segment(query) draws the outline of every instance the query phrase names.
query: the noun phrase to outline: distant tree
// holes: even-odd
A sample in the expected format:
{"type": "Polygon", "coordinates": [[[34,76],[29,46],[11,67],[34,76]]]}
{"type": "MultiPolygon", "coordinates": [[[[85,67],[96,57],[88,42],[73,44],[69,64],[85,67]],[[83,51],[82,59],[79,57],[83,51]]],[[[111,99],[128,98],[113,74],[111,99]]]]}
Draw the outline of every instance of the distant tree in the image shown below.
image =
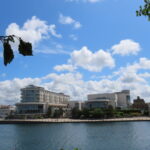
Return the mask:
{"type": "Polygon", "coordinates": [[[90,114],[88,113],[90,112],[89,109],[85,108],[82,110],[82,114],[84,118],[89,118],[90,114]]]}
{"type": "Polygon", "coordinates": [[[59,118],[63,116],[63,109],[61,108],[57,109],[54,111],[54,113],[53,117],[55,118],[59,118]]]}
{"type": "Polygon", "coordinates": [[[47,117],[51,117],[52,113],[52,110],[50,106],[49,105],[47,113],[47,117]]]}
{"type": "Polygon", "coordinates": [[[81,115],[81,111],[79,109],[75,108],[74,107],[71,111],[71,114],[72,118],[77,119],[78,117],[79,119],[81,115]]]}
{"type": "Polygon", "coordinates": [[[104,113],[102,109],[98,108],[93,109],[95,110],[90,111],[90,113],[92,116],[92,118],[103,118],[104,117],[104,113]]]}
{"type": "Polygon", "coordinates": [[[5,65],[10,64],[14,57],[14,53],[11,47],[10,42],[13,42],[14,44],[15,40],[16,38],[19,42],[19,46],[18,47],[19,53],[23,55],[24,56],[31,56],[33,55],[32,50],[32,44],[28,42],[22,41],[24,40],[20,39],[22,38],[14,35],[10,35],[8,36],[0,36],[0,41],[2,42],[3,46],[3,51],[4,65],[7,66],[5,65]]]}
{"type": "Polygon", "coordinates": [[[136,15],[139,16],[144,16],[148,17],[149,22],[150,20],[150,0],[144,0],[144,6],[140,6],[139,10],[136,11],[136,15]]]}

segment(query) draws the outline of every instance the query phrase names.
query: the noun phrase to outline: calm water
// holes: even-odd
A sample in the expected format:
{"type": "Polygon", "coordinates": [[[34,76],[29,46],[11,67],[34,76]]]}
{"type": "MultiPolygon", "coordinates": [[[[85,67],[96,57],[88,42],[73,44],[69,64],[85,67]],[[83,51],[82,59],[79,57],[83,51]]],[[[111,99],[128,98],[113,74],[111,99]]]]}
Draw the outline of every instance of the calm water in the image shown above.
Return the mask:
{"type": "Polygon", "coordinates": [[[73,150],[73,148],[77,147],[81,150],[150,150],[150,122],[119,122],[117,123],[84,123],[52,124],[41,124],[19,125],[0,125],[0,150],[59,150],[60,148],[64,148],[67,150],[73,150]]]}

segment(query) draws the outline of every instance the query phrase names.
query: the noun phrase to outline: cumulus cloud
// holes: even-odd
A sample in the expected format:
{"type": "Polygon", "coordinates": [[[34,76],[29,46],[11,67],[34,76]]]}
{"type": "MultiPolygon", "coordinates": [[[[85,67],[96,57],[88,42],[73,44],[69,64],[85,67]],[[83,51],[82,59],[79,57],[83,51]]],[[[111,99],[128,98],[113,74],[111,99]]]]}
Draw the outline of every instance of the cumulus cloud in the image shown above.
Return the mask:
{"type": "Polygon", "coordinates": [[[150,59],[143,57],[138,59],[140,60],[139,61],[129,65],[126,66],[128,67],[121,67],[119,71],[115,72],[117,74],[124,73],[122,72],[127,72],[129,74],[135,73],[139,70],[150,70],[150,59]]]}
{"type": "MultiPolygon", "coordinates": [[[[146,58],[141,58],[138,62],[134,63],[123,68],[120,68],[116,77],[110,79],[106,77],[106,78],[95,80],[87,80],[85,81],[83,76],[82,74],[77,72],[62,73],[56,74],[58,73],[51,73],[44,76],[40,78],[16,78],[12,80],[10,80],[0,81],[0,102],[1,104],[5,103],[10,104],[20,101],[20,88],[22,88],[27,85],[32,84],[39,85],[37,86],[42,86],[48,90],[55,92],[62,92],[66,94],[70,95],[72,100],[86,100],[87,98],[87,94],[98,93],[115,92],[127,89],[131,90],[131,94],[132,100],[138,96],[140,96],[146,100],[146,101],[150,101],[149,99],[150,95],[150,84],[148,80],[146,80],[150,73],[150,67],[147,66],[150,60],[146,58]],[[142,73],[138,73],[142,68],[142,73]]],[[[61,65],[63,66],[56,67],[58,71],[61,70],[71,67],[72,66],[66,66],[61,65]]]]}
{"type": "Polygon", "coordinates": [[[17,78],[12,79],[14,80],[9,80],[1,81],[0,84],[0,103],[3,104],[13,104],[19,101],[20,99],[20,88],[22,88],[30,84],[40,84],[41,81],[40,78],[22,78],[24,79],[17,78]]]}
{"type": "Polygon", "coordinates": [[[69,64],[65,64],[61,65],[58,65],[54,67],[54,70],[59,71],[70,71],[71,72],[75,70],[75,67],[69,64]]]}
{"type": "Polygon", "coordinates": [[[150,78],[150,73],[146,72],[144,73],[140,73],[139,76],[142,77],[146,78],[150,78]]]}
{"type": "Polygon", "coordinates": [[[80,27],[82,26],[80,22],[75,20],[69,16],[65,16],[62,14],[60,14],[59,17],[59,21],[61,24],[65,24],[74,25],[72,26],[76,29],[82,28],[80,27]]]}
{"type": "Polygon", "coordinates": [[[18,24],[14,23],[11,23],[6,30],[6,35],[10,35],[14,34],[18,36],[23,38],[26,41],[28,41],[32,43],[33,45],[37,43],[43,39],[47,38],[51,35],[56,37],[58,38],[62,37],[61,34],[57,34],[56,30],[56,26],[53,24],[48,25],[46,21],[42,20],[41,20],[35,16],[33,16],[33,17],[25,22],[21,28],[18,24]]]}
{"type": "Polygon", "coordinates": [[[130,54],[135,55],[141,50],[140,44],[130,39],[125,39],[127,40],[121,40],[120,43],[113,46],[112,46],[111,50],[112,48],[113,54],[119,54],[123,56],[128,55],[132,55],[130,54]]]}
{"type": "Polygon", "coordinates": [[[70,62],[76,66],[77,67],[81,67],[90,71],[98,72],[102,70],[105,67],[113,68],[115,66],[115,62],[110,53],[103,50],[100,50],[94,53],[85,46],[80,49],[81,50],[76,50],[71,53],[71,57],[69,61],[70,62]]]}

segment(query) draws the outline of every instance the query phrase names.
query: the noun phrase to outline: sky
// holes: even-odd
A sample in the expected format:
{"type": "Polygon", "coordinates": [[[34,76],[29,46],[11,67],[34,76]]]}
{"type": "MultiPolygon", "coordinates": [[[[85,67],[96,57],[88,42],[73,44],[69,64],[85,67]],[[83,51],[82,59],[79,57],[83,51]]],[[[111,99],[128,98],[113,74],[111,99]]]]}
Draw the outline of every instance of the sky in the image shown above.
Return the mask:
{"type": "Polygon", "coordinates": [[[150,102],[150,37],[150,29],[149,31],[150,23],[146,17],[136,17],[136,10],[143,4],[143,0],[66,0],[14,0],[12,1],[1,1],[0,9],[2,13],[0,15],[0,35],[10,35],[14,34],[21,37],[24,40],[32,43],[34,56],[27,56],[25,57],[19,54],[17,48],[17,42],[14,44],[11,43],[15,53],[15,57],[11,64],[4,66],[3,61],[3,51],[2,42],[0,46],[0,104],[14,104],[20,101],[20,89],[30,84],[41,86],[48,90],[55,92],[62,92],[70,96],[72,100],[87,100],[87,94],[103,93],[110,92],[116,92],[129,89],[131,93],[131,100],[135,99],[138,96],[145,99],[146,102],[150,102]]]}

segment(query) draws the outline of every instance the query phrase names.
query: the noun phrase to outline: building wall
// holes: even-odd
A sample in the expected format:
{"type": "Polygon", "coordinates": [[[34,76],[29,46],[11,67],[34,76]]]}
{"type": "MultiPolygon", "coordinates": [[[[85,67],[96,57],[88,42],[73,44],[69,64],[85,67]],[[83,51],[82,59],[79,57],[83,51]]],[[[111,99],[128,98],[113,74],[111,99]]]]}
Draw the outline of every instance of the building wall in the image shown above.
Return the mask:
{"type": "Polygon", "coordinates": [[[68,102],[70,99],[70,97],[69,96],[62,93],[56,93],[49,91],[45,90],[44,88],[32,85],[30,85],[22,89],[21,90],[21,102],[16,104],[17,108],[17,112],[22,114],[25,113],[46,113],[48,109],[48,107],[56,107],[60,108],[67,107],[68,102]]]}
{"type": "Polygon", "coordinates": [[[108,100],[109,102],[108,106],[110,104],[111,105],[115,108],[117,105],[117,97],[116,93],[105,93],[103,94],[92,94],[88,95],[88,101],[101,101],[108,100]]]}
{"type": "MultiPolygon", "coordinates": [[[[113,106],[113,108],[118,107],[124,108],[128,108],[130,104],[130,91],[128,90],[124,90],[120,92],[110,93],[94,94],[92,94],[88,95],[88,101],[90,101],[94,103],[95,103],[94,101],[99,101],[99,102],[101,101],[108,100],[109,102],[109,104],[107,104],[113,106]]],[[[99,105],[101,104],[96,104],[99,105]]],[[[103,102],[102,103],[103,105],[103,102]]]]}
{"type": "Polygon", "coordinates": [[[86,108],[90,109],[97,108],[108,108],[109,104],[109,102],[107,101],[89,101],[87,102],[86,103],[86,108]]]}
{"type": "Polygon", "coordinates": [[[21,89],[21,102],[43,102],[50,103],[61,104],[65,104],[69,101],[70,97],[66,95],[65,95],[62,93],[56,93],[48,91],[43,88],[31,85],[30,85],[25,88],[21,89]]]}
{"type": "Polygon", "coordinates": [[[114,102],[117,98],[116,94],[114,93],[104,93],[102,94],[92,94],[88,95],[88,100],[98,100],[105,99],[114,100],[114,102]]]}
{"type": "Polygon", "coordinates": [[[5,105],[0,105],[0,118],[4,118],[14,113],[15,111],[15,106],[5,105]]]}
{"type": "Polygon", "coordinates": [[[34,103],[36,104],[30,104],[18,103],[17,106],[17,113],[21,114],[25,114],[25,113],[29,114],[32,113],[30,114],[37,113],[41,114],[45,113],[46,109],[46,104],[34,103]]]}
{"type": "Polygon", "coordinates": [[[125,108],[129,107],[130,103],[130,91],[129,90],[125,90],[123,91],[115,93],[117,94],[117,107],[125,108]]]}

